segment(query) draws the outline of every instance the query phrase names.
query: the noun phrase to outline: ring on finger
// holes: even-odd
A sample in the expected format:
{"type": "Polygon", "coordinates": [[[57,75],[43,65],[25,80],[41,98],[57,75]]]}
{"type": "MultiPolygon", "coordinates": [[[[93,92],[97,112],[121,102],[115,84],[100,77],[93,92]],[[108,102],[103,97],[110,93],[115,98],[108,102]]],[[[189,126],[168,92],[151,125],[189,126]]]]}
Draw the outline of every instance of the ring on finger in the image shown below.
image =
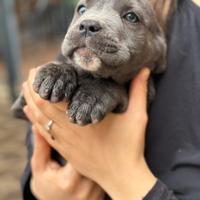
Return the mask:
{"type": "Polygon", "coordinates": [[[52,140],[55,140],[55,138],[52,133],[52,128],[55,122],[53,120],[49,120],[49,121],[44,127],[47,132],[48,132],[51,137],[52,140]]]}

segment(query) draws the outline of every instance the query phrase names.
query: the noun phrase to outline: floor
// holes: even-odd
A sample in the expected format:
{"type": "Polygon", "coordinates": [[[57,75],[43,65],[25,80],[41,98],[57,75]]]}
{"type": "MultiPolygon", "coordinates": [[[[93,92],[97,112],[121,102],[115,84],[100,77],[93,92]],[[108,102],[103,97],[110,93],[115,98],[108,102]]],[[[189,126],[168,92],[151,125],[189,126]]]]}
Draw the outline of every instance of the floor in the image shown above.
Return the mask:
{"type": "MultiPolygon", "coordinates": [[[[20,177],[23,171],[25,165],[26,157],[25,141],[26,129],[26,123],[22,121],[14,119],[11,114],[10,109],[11,104],[10,101],[7,83],[5,67],[2,61],[0,59],[0,200],[21,200],[20,189],[20,177]]],[[[22,54],[22,81],[26,79],[29,69],[40,65],[53,60],[59,51],[60,47],[60,41],[44,41],[40,42],[33,42],[30,49],[30,45],[26,45],[23,49],[22,54]]]]}

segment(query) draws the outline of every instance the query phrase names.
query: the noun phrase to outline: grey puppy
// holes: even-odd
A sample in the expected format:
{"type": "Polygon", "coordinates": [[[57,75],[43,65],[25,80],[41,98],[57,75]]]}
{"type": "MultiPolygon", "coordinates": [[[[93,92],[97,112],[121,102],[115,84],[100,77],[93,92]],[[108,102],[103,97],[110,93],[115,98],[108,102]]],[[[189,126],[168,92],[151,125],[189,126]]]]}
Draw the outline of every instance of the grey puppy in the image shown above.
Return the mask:
{"type": "MultiPolygon", "coordinates": [[[[53,103],[57,103],[65,99],[70,102],[67,111],[71,122],[83,125],[100,122],[109,112],[121,113],[126,110],[128,102],[128,84],[138,73],[144,66],[148,66],[153,73],[162,73],[165,69],[166,43],[164,34],[157,20],[152,6],[148,0],[80,0],[75,11],[74,17],[63,42],[62,47],[62,53],[65,58],[65,62],[55,62],[49,63],[41,67],[36,76],[33,85],[34,91],[38,93],[42,98],[48,100],[53,103]]],[[[14,107],[14,110],[16,115],[25,103],[20,97],[14,107]]],[[[150,83],[149,96],[151,102],[154,96],[154,89],[151,81],[150,83]]]]}

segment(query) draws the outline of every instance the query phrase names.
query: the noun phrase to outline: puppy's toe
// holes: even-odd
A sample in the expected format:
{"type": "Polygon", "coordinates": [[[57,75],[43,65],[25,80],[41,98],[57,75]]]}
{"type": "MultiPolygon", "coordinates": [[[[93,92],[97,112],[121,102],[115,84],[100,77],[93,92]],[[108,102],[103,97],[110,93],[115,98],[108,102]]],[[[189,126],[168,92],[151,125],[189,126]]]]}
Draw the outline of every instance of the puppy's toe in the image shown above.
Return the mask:
{"type": "Polygon", "coordinates": [[[78,125],[83,126],[87,125],[91,123],[91,115],[92,107],[91,105],[87,103],[83,103],[83,102],[76,100],[78,101],[74,101],[70,104],[69,109],[67,112],[69,117],[70,122],[78,124],[78,125]]]}
{"type": "Polygon", "coordinates": [[[45,79],[47,77],[39,76],[41,75],[36,75],[36,76],[33,83],[33,90],[37,93],[39,93],[40,87],[42,83],[45,79]]]}
{"type": "Polygon", "coordinates": [[[75,72],[71,71],[67,71],[65,72],[66,76],[65,74],[66,78],[66,84],[67,82],[65,89],[65,97],[68,101],[70,99],[73,93],[74,93],[77,86],[77,83],[76,76],[75,72]]]}
{"type": "Polygon", "coordinates": [[[91,120],[93,124],[95,124],[103,120],[106,114],[106,112],[103,105],[97,103],[92,110],[91,115],[91,120]]]}
{"type": "Polygon", "coordinates": [[[65,95],[64,94],[65,89],[66,85],[65,77],[63,76],[61,76],[61,77],[57,79],[53,87],[51,95],[50,100],[52,103],[57,103],[63,100],[65,95]]]}
{"type": "Polygon", "coordinates": [[[71,83],[67,83],[65,90],[65,97],[68,101],[70,99],[72,95],[75,90],[76,86],[76,83],[69,82],[71,83]]]}
{"type": "Polygon", "coordinates": [[[67,114],[69,117],[70,122],[75,123],[76,123],[76,116],[78,109],[80,105],[80,102],[78,101],[73,101],[69,106],[67,113],[67,114]]]}
{"type": "Polygon", "coordinates": [[[55,78],[51,76],[48,76],[41,84],[39,90],[39,92],[38,92],[41,98],[48,100],[50,98],[52,91],[53,88],[55,83],[55,78]]]}
{"type": "Polygon", "coordinates": [[[77,111],[76,116],[76,120],[77,124],[78,124],[82,126],[84,126],[91,123],[91,112],[92,108],[91,105],[87,104],[88,103],[83,103],[79,108],[77,111]]]}

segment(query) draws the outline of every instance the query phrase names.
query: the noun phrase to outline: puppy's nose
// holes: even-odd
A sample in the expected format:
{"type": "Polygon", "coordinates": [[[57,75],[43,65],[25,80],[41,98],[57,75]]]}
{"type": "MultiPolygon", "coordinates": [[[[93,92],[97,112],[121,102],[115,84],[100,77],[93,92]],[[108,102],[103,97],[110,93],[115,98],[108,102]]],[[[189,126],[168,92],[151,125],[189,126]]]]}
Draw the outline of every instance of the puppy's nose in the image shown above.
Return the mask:
{"type": "Polygon", "coordinates": [[[81,34],[82,35],[86,37],[88,36],[92,36],[99,32],[102,28],[99,22],[98,22],[94,20],[86,20],[82,21],[79,27],[79,30],[81,34]]]}

